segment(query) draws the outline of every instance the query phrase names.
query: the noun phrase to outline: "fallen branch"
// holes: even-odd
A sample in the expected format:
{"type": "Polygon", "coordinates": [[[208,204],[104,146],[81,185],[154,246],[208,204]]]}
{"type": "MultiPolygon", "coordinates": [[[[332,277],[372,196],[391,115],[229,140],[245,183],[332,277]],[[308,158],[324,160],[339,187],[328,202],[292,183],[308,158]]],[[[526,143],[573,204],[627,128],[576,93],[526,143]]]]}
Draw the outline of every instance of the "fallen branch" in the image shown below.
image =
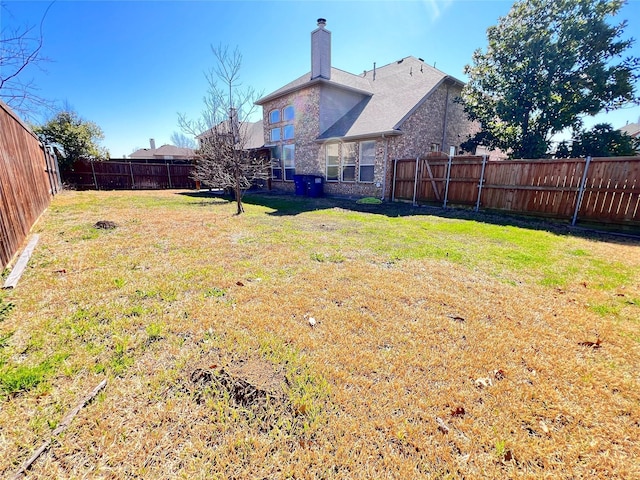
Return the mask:
{"type": "Polygon", "coordinates": [[[52,432],[51,437],[40,446],[28,460],[27,459],[12,478],[12,480],[16,480],[21,478],[29,467],[37,460],[39,456],[47,450],[50,446],[54,437],[55,437],[67,429],[70,423],[83,407],[93,399],[106,385],[107,381],[105,379],[98,385],[72,410],[65,416],[56,429],[52,432]]]}

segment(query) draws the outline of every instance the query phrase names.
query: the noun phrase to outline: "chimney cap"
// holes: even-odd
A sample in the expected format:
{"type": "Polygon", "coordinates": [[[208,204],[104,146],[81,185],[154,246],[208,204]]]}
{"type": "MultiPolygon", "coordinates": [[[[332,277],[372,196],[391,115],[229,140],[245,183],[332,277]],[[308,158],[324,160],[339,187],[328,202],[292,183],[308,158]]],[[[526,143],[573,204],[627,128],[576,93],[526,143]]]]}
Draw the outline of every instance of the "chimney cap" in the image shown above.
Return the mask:
{"type": "Polygon", "coordinates": [[[326,19],[322,18],[318,18],[317,21],[317,25],[322,28],[322,27],[326,26],[326,19]]]}

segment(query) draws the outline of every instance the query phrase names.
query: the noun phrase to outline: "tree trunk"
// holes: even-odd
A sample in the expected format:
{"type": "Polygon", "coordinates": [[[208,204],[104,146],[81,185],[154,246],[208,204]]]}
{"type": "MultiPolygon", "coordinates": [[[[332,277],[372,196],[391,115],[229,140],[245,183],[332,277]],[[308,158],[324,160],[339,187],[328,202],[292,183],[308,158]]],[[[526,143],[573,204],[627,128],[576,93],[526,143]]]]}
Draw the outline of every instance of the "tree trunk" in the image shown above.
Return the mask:
{"type": "Polygon", "coordinates": [[[242,193],[240,185],[240,174],[238,170],[239,169],[236,169],[235,174],[235,192],[237,207],[237,215],[239,215],[244,212],[244,209],[242,203],[242,193]]]}

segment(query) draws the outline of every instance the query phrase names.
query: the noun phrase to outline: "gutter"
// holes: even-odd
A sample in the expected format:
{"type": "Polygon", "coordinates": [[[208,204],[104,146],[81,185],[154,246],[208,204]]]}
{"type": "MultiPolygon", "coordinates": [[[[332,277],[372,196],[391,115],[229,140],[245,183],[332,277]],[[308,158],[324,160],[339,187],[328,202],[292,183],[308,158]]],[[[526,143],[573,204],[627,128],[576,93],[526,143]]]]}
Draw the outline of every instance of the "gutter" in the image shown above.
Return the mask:
{"type": "Polygon", "coordinates": [[[292,87],[282,91],[278,91],[268,95],[254,102],[255,105],[263,106],[266,103],[292,93],[315,85],[324,84],[370,97],[374,95],[371,91],[363,90],[330,80],[319,77],[307,82],[292,87]]]}
{"type": "Polygon", "coordinates": [[[401,131],[395,130],[387,130],[385,131],[359,135],[336,137],[320,138],[316,138],[315,142],[322,144],[332,141],[339,140],[343,142],[352,141],[371,139],[379,138],[380,137],[385,138],[389,136],[397,136],[405,134],[401,131]]]}

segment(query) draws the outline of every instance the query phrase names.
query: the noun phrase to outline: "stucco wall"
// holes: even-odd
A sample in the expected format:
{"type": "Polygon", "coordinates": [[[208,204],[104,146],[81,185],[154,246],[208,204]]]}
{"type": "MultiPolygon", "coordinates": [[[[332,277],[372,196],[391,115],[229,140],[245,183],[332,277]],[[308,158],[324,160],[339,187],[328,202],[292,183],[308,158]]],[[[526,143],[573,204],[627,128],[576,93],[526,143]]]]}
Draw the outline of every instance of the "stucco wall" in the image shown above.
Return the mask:
{"type": "Polygon", "coordinates": [[[320,92],[320,133],[324,132],[364,99],[365,95],[326,85],[322,85],[320,92]]]}

